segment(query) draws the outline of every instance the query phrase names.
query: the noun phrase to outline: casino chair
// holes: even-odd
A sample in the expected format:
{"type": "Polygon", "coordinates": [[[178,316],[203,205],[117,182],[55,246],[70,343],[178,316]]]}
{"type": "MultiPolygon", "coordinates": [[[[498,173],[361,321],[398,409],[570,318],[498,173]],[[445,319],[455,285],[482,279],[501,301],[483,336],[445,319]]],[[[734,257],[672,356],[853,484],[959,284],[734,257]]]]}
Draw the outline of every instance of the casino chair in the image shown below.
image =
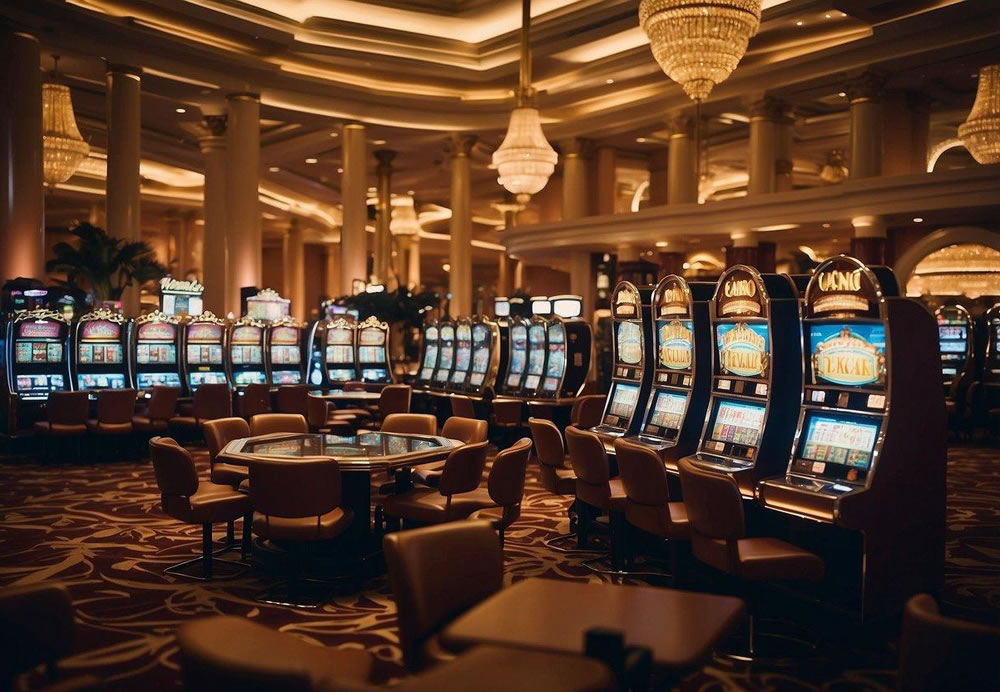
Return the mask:
{"type": "MultiPolygon", "coordinates": [[[[512,446],[499,452],[495,458],[488,475],[485,501],[491,502],[493,506],[484,507],[470,515],[470,519],[479,520],[488,520],[498,532],[500,544],[504,546],[506,529],[520,518],[521,504],[523,500],[527,463],[531,452],[532,442],[531,438],[521,438],[512,446]]],[[[481,487],[477,492],[482,493],[481,487]]]]}
{"type": "Polygon", "coordinates": [[[137,392],[133,389],[104,389],[97,392],[97,418],[88,420],[87,427],[90,433],[98,437],[106,437],[117,439],[133,434],[132,418],[135,413],[137,392]]]}
{"type": "Polygon", "coordinates": [[[540,463],[539,474],[541,485],[550,493],[562,496],[571,496],[575,499],[568,509],[570,533],[544,540],[544,546],[559,552],[576,552],[559,544],[565,540],[577,538],[576,529],[578,518],[576,506],[576,476],[572,468],[568,468],[569,460],[565,453],[562,435],[557,427],[550,419],[529,418],[529,427],[534,443],[535,453],[540,463]]]}
{"type": "Polygon", "coordinates": [[[50,440],[57,439],[76,438],[77,458],[81,457],[80,441],[87,432],[87,424],[89,412],[89,394],[85,391],[62,391],[49,393],[45,408],[46,420],[33,423],[33,431],[44,440],[42,456],[49,460],[51,451],[50,440]]]}
{"type": "Polygon", "coordinates": [[[602,420],[606,397],[602,394],[594,394],[576,397],[571,410],[570,419],[570,423],[576,427],[582,429],[589,429],[601,424],[602,420]]]}
{"type": "Polygon", "coordinates": [[[305,417],[301,414],[287,413],[270,413],[266,414],[258,414],[251,419],[250,426],[251,436],[258,436],[276,433],[309,433],[309,427],[305,417]]]}
{"type": "Polygon", "coordinates": [[[386,385],[381,391],[378,403],[370,410],[378,422],[384,421],[389,415],[409,413],[411,408],[412,396],[412,389],[409,385],[401,384],[386,385]]]}
{"type": "MultiPolygon", "coordinates": [[[[757,647],[755,625],[758,598],[756,585],[772,581],[800,581],[817,582],[823,579],[825,568],[823,560],[815,554],[779,539],[770,537],[747,537],[742,496],[735,479],[727,474],[716,473],[700,467],[683,457],[678,463],[682,489],[690,527],[692,551],[697,560],[723,573],[739,579],[748,585],[749,616],[746,654],[730,655],[737,660],[755,660],[757,647]]],[[[760,633],[765,636],[780,637],[774,634],[760,633]]]]}
{"type": "Polygon", "coordinates": [[[239,415],[248,421],[254,416],[259,414],[271,412],[271,393],[270,386],[266,384],[255,383],[246,385],[242,390],[241,395],[237,397],[239,415]]]}
{"type": "MultiPolygon", "coordinates": [[[[202,428],[209,454],[211,482],[220,485],[227,485],[238,490],[245,490],[248,486],[249,471],[246,466],[231,464],[219,459],[221,451],[231,440],[250,437],[250,429],[248,424],[243,418],[232,417],[206,421],[202,428]]],[[[228,521],[225,545],[232,548],[235,544],[235,521],[228,521]]]]}
{"type": "Polygon", "coordinates": [[[522,428],[522,421],[523,403],[520,399],[504,398],[494,398],[491,403],[492,410],[491,421],[492,425],[501,432],[505,445],[509,445],[514,437],[522,428]]]}
{"type": "Polygon", "coordinates": [[[169,421],[169,429],[173,433],[190,438],[200,435],[202,422],[214,419],[232,417],[232,398],[228,385],[223,383],[207,383],[199,386],[194,393],[190,415],[181,415],[173,416],[169,421]]]}
{"type": "Polygon", "coordinates": [[[307,416],[308,406],[308,394],[312,387],[308,384],[292,384],[278,386],[276,395],[277,411],[284,414],[299,414],[303,416],[307,416]]]}
{"type": "Polygon", "coordinates": [[[230,522],[242,517],[244,521],[242,557],[246,557],[250,547],[251,502],[247,495],[234,490],[231,486],[200,481],[193,459],[188,451],[168,437],[154,437],[149,443],[151,459],[157,484],[161,494],[161,507],[168,516],[188,524],[200,524],[202,528],[202,556],[166,568],[164,573],[203,581],[212,580],[213,566],[217,564],[239,568],[233,576],[240,574],[248,567],[243,563],[215,558],[212,549],[212,527],[214,523],[230,522]],[[202,574],[192,575],[181,571],[192,564],[201,564],[202,574]]]}
{"type": "Polygon", "coordinates": [[[154,386],[144,412],[131,418],[134,431],[144,437],[141,441],[145,448],[148,448],[148,440],[155,435],[161,435],[167,431],[169,419],[175,414],[178,400],[181,392],[180,387],[154,386]]]}
{"type": "Polygon", "coordinates": [[[433,436],[437,434],[437,422],[435,416],[430,414],[397,413],[388,415],[383,422],[380,432],[421,435],[428,435],[433,436]]]}
{"type": "Polygon", "coordinates": [[[353,434],[356,417],[350,414],[338,415],[331,407],[329,402],[321,396],[309,394],[307,398],[307,420],[311,431],[319,433],[327,433],[346,436],[353,434]]]}
{"type": "Polygon", "coordinates": [[[473,400],[470,397],[462,395],[453,395],[450,398],[452,416],[471,419],[476,419],[477,417],[473,400]]]}
{"type": "MultiPolygon", "coordinates": [[[[488,425],[486,421],[454,415],[447,419],[440,432],[440,436],[450,439],[460,440],[465,444],[470,444],[487,441],[488,425]]],[[[413,480],[429,487],[435,487],[439,484],[444,462],[435,462],[415,467],[412,472],[413,480]]]]}

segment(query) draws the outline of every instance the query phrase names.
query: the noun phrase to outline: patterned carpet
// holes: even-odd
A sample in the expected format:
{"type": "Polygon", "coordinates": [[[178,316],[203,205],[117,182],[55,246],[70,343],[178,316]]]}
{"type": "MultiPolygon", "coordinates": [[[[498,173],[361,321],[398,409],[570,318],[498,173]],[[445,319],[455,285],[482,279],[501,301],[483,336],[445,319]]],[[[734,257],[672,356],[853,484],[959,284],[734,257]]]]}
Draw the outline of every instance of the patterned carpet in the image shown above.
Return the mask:
{"type": "MultiPolygon", "coordinates": [[[[201,529],[181,525],[162,515],[151,468],[147,463],[45,464],[6,458],[0,466],[0,585],[56,580],[69,585],[78,611],[77,653],[64,663],[68,672],[92,672],[116,689],[167,689],[179,687],[177,651],[173,637],[175,627],[191,618],[218,613],[240,615],[322,645],[366,648],[380,661],[375,671],[381,682],[403,675],[393,604],[385,577],[371,579],[360,593],[339,597],[322,609],[312,611],[262,605],[253,598],[269,581],[250,572],[239,580],[204,584],[164,576],[162,568],[197,553],[201,529]]],[[[950,612],[988,622],[1000,620],[1000,457],[994,447],[956,446],[950,451],[947,585],[942,607],[950,612]]],[[[815,656],[781,667],[735,665],[719,657],[681,682],[681,690],[754,689],[891,689],[895,686],[893,648],[883,640],[874,645],[859,640],[844,642],[815,656]]],[[[506,553],[508,581],[535,575],[574,580],[600,579],[579,564],[579,557],[548,551],[541,542],[558,531],[566,532],[565,501],[547,494],[532,477],[527,488],[522,519],[509,531],[506,553]]],[[[204,451],[198,451],[200,469],[207,472],[204,451]]]]}

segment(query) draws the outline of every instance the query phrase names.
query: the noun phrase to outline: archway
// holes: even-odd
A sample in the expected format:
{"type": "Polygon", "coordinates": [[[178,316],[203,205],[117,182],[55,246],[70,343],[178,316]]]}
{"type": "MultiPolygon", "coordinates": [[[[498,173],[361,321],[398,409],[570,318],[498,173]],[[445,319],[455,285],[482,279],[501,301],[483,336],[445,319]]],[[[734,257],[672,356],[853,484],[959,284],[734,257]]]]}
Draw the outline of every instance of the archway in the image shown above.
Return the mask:
{"type": "Polygon", "coordinates": [[[934,252],[956,245],[977,245],[1000,252],[1000,233],[982,227],[966,226],[941,228],[918,241],[904,252],[897,260],[893,267],[901,287],[907,286],[918,264],[934,252]]]}

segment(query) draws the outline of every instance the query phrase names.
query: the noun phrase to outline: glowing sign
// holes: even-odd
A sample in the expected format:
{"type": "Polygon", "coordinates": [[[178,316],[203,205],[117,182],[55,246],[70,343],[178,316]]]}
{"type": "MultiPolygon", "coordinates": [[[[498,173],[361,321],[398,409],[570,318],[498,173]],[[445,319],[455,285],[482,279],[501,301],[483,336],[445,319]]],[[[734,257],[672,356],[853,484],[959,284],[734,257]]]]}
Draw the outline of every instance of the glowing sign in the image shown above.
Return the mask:
{"type": "Polygon", "coordinates": [[[658,358],[661,366],[672,370],[688,370],[692,367],[693,337],[690,322],[684,322],[680,320],[673,320],[667,323],[660,323],[658,330],[658,358]]]}
{"type": "Polygon", "coordinates": [[[744,377],[755,377],[765,375],[769,364],[769,358],[767,325],[761,324],[749,325],[743,322],[735,324],[717,324],[717,338],[721,372],[744,377]]]}

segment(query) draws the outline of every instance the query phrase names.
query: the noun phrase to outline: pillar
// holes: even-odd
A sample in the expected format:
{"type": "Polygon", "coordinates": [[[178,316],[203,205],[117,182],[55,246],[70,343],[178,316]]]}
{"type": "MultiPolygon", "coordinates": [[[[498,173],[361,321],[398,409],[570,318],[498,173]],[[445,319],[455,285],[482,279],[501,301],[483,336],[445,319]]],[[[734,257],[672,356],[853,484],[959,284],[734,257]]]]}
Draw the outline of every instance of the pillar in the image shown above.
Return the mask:
{"type": "Polygon", "coordinates": [[[592,323],[595,307],[595,297],[596,281],[593,269],[593,264],[590,251],[579,249],[570,252],[570,293],[583,297],[583,306],[582,318],[592,323]]]}
{"type": "Polygon", "coordinates": [[[692,116],[685,114],[678,114],[669,119],[669,124],[671,133],[668,155],[667,178],[667,203],[672,204],[698,203],[698,153],[695,141],[695,121],[692,116]]]}
{"type": "Polygon", "coordinates": [[[226,216],[226,140],[225,135],[227,115],[207,115],[203,121],[208,133],[200,138],[199,142],[204,162],[204,186],[203,201],[204,211],[202,266],[202,282],[204,286],[203,304],[205,309],[219,316],[225,316],[227,301],[228,258],[226,216]]]}
{"type": "Polygon", "coordinates": [[[409,239],[407,257],[407,284],[411,290],[416,291],[420,289],[421,285],[421,243],[419,234],[413,234],[409,239]]]}
{"type": "MultiPolygon", "coordinates": [[[[748,169],[748,195],[763,194],[778,191],[779,148],[783,150],[781,156],[789,157],[790,118],[785,104],[771,97],[766,97],[751,104],[748,169]]],[[[784,177],[790,182],[790,161],[785,157],[780,165],[784,177]]]]}
{"type": "Polygon", "coordinates": [[[227,96],[228,116],[226,135],[226,179],[227,183],[226,236],[228,254],[227,309],[237,315],[241,313],[240,294],[243,287],[260,286],[262,242],[258,191],[259,179],[260,141],[259,95],[250,93],[238,93],[227,96]]]}
{"type": "MultiPolygon", "coordinates": [[[[108,233],[127,242],[141,241],[140,197],[141,117],[141,70],[135,67],[120,65],[109,65],[106,73],[107,113],[107,129],[108,135],[106,188],[108,233]]],[[[122,305],[125,315],[135,316],[139,315],[139,285],[127,287],[122,296],[122,305]]]]}
{"type": "Polygon", "coordinates": [[[451,317],[462,317],[472,315],[472,281],[471,242],[472,238],[470,162],[469,155],[476,140],[475,136],[455,133],[452,138],[451,165],[451,189],[450,194],[452,213],[450,224],[450,253],[449,291],[451,295],[451,317]]]}
{"type": "Polygon", "coordinates": [[[201,271],[204,265],[202,258],[203,246],[203,236],[200,230],[204,228],[196,223],[197,219],[195,211],[190,211],[183,215],[184,231],[186,242],[186,256],[184,270],[185,278],[189,275],[199,280],[202,275],[201,271]]]}
{"type": "Polygon", "coordinates": [[[392,236],[390,228],[392,211],[391,200],[391,180],[392,162],[396,155],[396,151],[388,150],[379,150],[375,152],[377,181],[377,216],[374,249],[374,273],[377,281],[385,285],[389,290],[391,279],[391,269],[392,236]]]}
{"type": "Polygon", "coordinates": [[[497,296],[509,296],[512,291],[513,282],[512,279],[512,261],[505,251],[499,253],[498,260],[498,277],[496,291],[497,296]]]}
{"type": "Polygon", "coordinates": [[[635,262],[640,260],[640,251],[638,247],[623,244],[616,247],[616,252],[618,263],[625,262],[635,262]]]}
{"type": "Polygon", "coordinates": [[[900,90],[888,90],[881,95],[882,113],[882,175],[898,175],[921,174],[926,172],[928,150],[930,99],[923,93],[900,90]]]}
{"type": "Polygon", "coordinates": [[[344,126],[342,141],[343,160],[342,165],[343,170],[341,187],[342,205],[341,252],[341,295],[349,295],[353,294],[353,282],[357,279],[368,281],[367,262],[367,241],[365,228],[367,221],[367,146],[365,126],[353,123],[344,126]]]}
{"type": "Polygon", "coordinates": [[[306,315],[305,296],[304,232],[297,219],[293,217],[283,237],[283,296],[291,301],[290,305],[291,315],[300,320],[304,320],[306,315]]]}
{"type": "Polygon", "coordinates": [[[325,263],[326,267],[325,276],[325,294],[330,298],[339,297],[341,289],[340,264],[340,244],[330,243],[325,244],[325,263]]]}
{"type": "Polygon", "coordinates": [[[2,170],[0,180],[0,281],[20,277],[44,278],[44,220],[42,149],[42,114],[40,48],[37,38],[24,33],[4,33],[0,41],[0,64],[3,71],[0,86],[3,96],[0,112],[0,152],[2,156],[2,170]]]}
{"type": "Polygon", "coordinates": [[[669,152],[668,148],[654,150],[648,157],[649,163],[649,206],[661,206],[668,204],[668,186],[669,152]]]}
{"type": "Polygon", "coordinates": [[[887,228],[884,219],[878,216],[866,215],[852,218],[852,224],[854,228],[854,234],[851,240],[851,254],[858,259],[866,264],[875,265],[882,265],[886,263],[887,228]]]}
{"type": "Polygon", "coordinates": [[[168,250],[165,265],[172,269],[172,276],[178,279],[184,279],[184,253],[186,249],[183,220],[177,209],[170,209],[167,213],[167,244],[168,250]]]}
{"type": "Polygon", "coordinates": [[[617,195],[616,152],[612,147],[601,147],[597,149],[596,166],[596,192],[595,196],[597,208],[595,212],[599,215],[616,213],[615,204],[617,195]]]}
{"type": "Polygon", "coordinates": [[[866,72],[846,87],[850,106],[849,173],[851,178],[863,178],[881,175],[882,161],[882,110],[880,101],[881,89],[884,81],[881,77],[870,72],[866,72]]]}
{"type": "Polygon", "coordinates": [[[793,171],[794,165],[793,154],[795,118],[791,111],[785,111],[779,115],[776,125],[775,160],[775,192],[793,191],[793,171]]]}
{"type": "Polygon", "coordinates": [[[739,264],[751,266],[756,268],[758,264],[758,241],[756,235],[752,232],[734,232],[730,237],[731,243],[726,249],[726,264],[727,268],[739,264]]]}
{"type": "Polygon", "coordinates": [[[587,170],[587,141],[579,138],[572,138],[561,143],[563,172],[562,179],[563,186],[562,195],[562,217],[564,221],[574,220],[590,215],[590,203],[587,170]]]}

